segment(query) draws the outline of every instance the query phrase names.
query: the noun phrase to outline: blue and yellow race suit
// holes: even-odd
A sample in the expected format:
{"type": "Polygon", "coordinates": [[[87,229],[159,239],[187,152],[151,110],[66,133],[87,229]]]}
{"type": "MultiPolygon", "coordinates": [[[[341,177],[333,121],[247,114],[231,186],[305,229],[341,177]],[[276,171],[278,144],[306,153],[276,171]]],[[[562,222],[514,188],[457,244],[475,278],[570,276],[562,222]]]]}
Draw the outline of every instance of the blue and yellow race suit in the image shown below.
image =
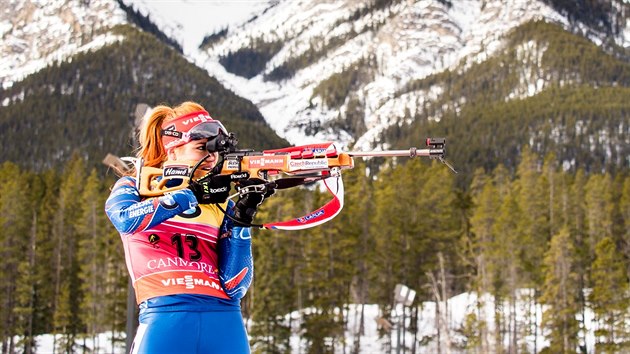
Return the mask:
{"type": "MultiPolygon", "coordinates": [[[[127,266],[135,291],[140,310],[140,324],[134,342],[133,353],[249,353],[248,341],[240,310],[240,300],[245,294],[251,283],[253,275],[253,261],[251,249],[251,234],[249,228],[236,226],[214,205],[198,204],[194,194],[188,189],[178,190],[160,197],[142,198],[136,187],[136,180],[131,177],[121,177],[114,186],[105,206],[107,215],[120,234],[123,242],[127,266]]],[[[222,204],[223,209],[233,214],[234,202],[230,201],[222,204]]]]}

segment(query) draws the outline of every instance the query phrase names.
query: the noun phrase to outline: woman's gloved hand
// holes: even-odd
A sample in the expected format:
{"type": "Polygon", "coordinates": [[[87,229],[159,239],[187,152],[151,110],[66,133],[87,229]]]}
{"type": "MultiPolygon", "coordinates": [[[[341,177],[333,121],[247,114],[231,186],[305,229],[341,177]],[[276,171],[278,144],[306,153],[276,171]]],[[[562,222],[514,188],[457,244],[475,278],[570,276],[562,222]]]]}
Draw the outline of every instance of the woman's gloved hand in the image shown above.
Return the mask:
{"type": "Polygon", "coordinates": [[[252,178],[240,182],[238,188],[240,196],[234,208],[234,219],[236,219],[237,226],[250,226],[260,204],[275,193],[276,186],[275,182],[267,182],[264,180],[256,178],[252,178]]]}
{"type": "Polygon", "coordinates": [[[188,188],[192,190],[199,204],[208,204],[223,203],[228,199],[231,186],[231,182],[232,180],[231,175],[222,175],[207,175],[196,181],[191,180],[188,188]]]}

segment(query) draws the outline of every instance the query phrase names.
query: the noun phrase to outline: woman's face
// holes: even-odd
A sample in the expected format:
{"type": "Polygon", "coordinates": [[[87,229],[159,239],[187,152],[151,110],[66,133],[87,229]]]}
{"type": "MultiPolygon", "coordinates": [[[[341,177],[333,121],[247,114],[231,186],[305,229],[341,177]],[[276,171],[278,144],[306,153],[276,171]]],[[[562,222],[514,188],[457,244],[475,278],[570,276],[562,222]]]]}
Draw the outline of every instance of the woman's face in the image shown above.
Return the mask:
{"type": "MultiPolygon", "coordinates": [[[[188,143],[170,150],[168,154],[169,161],[180,161],[194,164],[209,154],[206,149],[208,139],[192,140],[188,143]]],[[[218,152],[212,152],[197,169],[204,174],[211,170],[216,165],[218,156],[218,152]]]]}

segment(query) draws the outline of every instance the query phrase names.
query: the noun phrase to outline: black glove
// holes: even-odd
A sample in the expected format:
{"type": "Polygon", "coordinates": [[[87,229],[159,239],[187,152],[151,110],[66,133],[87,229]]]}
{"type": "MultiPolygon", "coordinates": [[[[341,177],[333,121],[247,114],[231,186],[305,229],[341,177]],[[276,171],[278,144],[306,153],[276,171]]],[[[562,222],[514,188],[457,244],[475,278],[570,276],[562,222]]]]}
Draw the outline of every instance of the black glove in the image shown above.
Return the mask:
{"type": "Polygon", "coordinates": [[[238,186],[240,196],[234,208],[234,219],[236,219],[236,224],[240,226],[250,226],[257,211],[258,206],[267,198],[274,194],[276,186],[275,182],[267,182],[261,179],[253,178],[239,182],[239,188],[238,186]]]}
{"type": "Polygon", "coordinates": [[[231,175],[222,175],[207,175],[196,181],[191,180],[189,186],[189,187],[193,192],[196,197],[199,204],[207,204],[222,203],[226,201],[229,196],[229,194],[231,187],[231,175]]]}

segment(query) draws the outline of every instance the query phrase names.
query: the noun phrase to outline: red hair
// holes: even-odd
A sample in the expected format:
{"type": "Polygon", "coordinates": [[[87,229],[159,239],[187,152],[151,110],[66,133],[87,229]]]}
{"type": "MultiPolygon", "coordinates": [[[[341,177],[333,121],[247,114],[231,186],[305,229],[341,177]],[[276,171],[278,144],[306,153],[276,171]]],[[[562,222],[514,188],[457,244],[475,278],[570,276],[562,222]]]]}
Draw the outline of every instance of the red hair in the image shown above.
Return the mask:
{"type": "Polygon", "coordinates": [[[190,101],[186,101],[175,107],[171,107],[164,105],[160,105],[153,108],[149,116],[146,116],[139,134],[140,147],[137,153],[137,157],[142,158],[145,166],[156,167],[160,168],[162,164],[167,158],[167,152],[164,146],[162,139],[161,131],[163,124],[176,120],[179,117],[193,112],[205,110],[200,104],[190,101]]]}

